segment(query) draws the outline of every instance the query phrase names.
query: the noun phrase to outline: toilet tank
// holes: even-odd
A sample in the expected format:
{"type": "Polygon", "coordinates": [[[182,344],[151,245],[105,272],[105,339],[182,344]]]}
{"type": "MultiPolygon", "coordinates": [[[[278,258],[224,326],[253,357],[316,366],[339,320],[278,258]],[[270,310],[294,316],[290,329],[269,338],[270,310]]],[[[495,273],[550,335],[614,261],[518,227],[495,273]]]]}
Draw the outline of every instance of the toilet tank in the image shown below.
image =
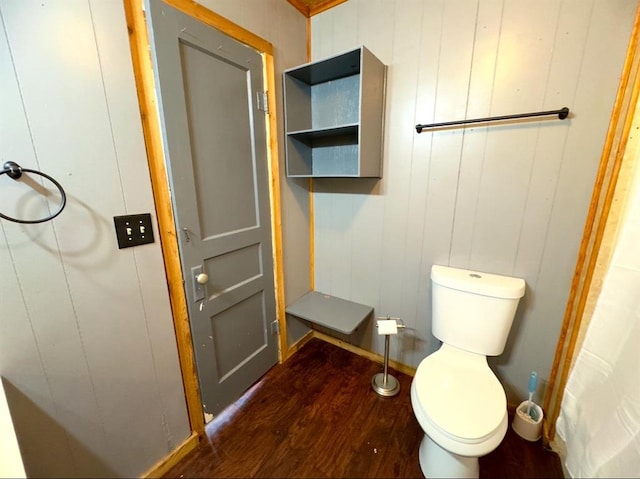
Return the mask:
{"type": "Polygon", "coordinates": [[[490,356],[497,356],[503,352],[519,301],[525,291],[525,283],[523,279],[437,265],[433,265],[431,270],[432,292],[432,334],[444,343],[475,353],[490,356]]]}

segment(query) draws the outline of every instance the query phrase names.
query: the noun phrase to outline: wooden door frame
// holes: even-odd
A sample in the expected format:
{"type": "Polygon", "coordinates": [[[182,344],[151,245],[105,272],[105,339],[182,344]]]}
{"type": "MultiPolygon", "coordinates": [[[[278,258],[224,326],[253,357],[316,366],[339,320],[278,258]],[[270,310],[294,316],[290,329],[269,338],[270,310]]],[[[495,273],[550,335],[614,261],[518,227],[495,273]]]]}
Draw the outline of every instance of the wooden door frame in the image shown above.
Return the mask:
{"type": "Polygon", "coordinates": [[[607,223],[611,209],[618,178],[638,100],[640,88],[640,4],[637,10],[610,122],[596,178],[568,300],[543,405],[546,417],[543,427],[543,440],[546,445],[555,439],[556,421],[559,415],[564,392],[574,357],[579,347],[578,340],[587,301],[593,282],[596,265],[607,223]]]}
{"type": "MultiPolygon", "coordinates": [[[[131,54],[151,181],[169,293],[190,426],[192,433],[178,448],[148,471],[143,477],[159,477],[196,446],[204,434],[204,419],[191,335],[179,250],[164,154],[161,129],[159,121],[150,46],[142,0],[123,0],[129,37],[131,54]]],[[[280,327],[279,342],[279,361],[283,363],[287,355],[282,249],[280,194],[280,180],[277,133],[276,101],[275,97],[276,87],[272,44],[191,0],[163,0],[166,4],[248,46],[262,54],[269,112],[266,129],[272,240],[273,250],[276,315],[280,327]]]]}

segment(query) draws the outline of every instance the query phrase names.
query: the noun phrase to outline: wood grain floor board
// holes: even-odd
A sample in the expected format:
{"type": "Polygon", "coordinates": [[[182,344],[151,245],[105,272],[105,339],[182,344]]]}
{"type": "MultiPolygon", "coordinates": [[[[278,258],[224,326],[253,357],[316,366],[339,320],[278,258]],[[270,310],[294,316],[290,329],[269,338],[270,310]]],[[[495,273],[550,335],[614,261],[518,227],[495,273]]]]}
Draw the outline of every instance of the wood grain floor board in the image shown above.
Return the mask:
{"type": "MultiPolygon", "coordinates": [[[[411,377],[395,371],[390,371],[401,383],[401,392],[394,398],[379,397],[370,387],[371,377],[382,370],[379,364],[318,339],[312,339],[284,364],[275,366],[236,403],[206,426],[207,437],[198,448],[167,472],[166,477],[222,477],[297,478],[316,477],[373,478],[422,478],[418,460],[418,449],[423,434],[414,417],[410,401],[411,377]]],[[[558,455],[541,447],[540,443],[531,443],[520,438],[510,428],[504,441],[494,452],[480,459],[480,477],[563,477],[558,455]]]]}

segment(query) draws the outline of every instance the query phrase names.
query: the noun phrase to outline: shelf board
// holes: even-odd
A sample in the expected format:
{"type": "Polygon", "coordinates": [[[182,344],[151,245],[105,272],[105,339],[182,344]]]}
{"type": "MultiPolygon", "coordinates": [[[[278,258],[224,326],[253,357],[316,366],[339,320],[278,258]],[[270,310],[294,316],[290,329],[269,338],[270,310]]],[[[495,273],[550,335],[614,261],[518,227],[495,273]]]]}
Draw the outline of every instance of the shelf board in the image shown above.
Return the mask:
{"type": "Polygon", "coordinates": [[[359,325],[371,315],[373,311],[372,307],[315,291],[310,291],[295,301],[286,308],[286,313],[339,332],[343,334],[350,335],[354,332],[359,325]]]}
{"type": "Polygon", "coordinates": [[[363,178],[357,174],[318,174],[310,173],[308,174],[289,174],[288,177],[293,178],[317,178],[315,179],[322,178],[363,178]]]}
{"type": "Polygon", "coordinates": [[[359,124],[350,124],[348,125],[343,125],[335,127],[303,130],[288,132],[287,136],[303,141],[308,141],[323,138],[339,136],[357,136],[359,127],[359,124]]]}
{"type": "Polygon", "coordinates": [[[291,69],[285,71],[286,74],[309,85],[313,85],[330,81],[343,77],[359,74],[361,70],[361,50],[357,49],[339,55],[321,60],[291,69]]]}

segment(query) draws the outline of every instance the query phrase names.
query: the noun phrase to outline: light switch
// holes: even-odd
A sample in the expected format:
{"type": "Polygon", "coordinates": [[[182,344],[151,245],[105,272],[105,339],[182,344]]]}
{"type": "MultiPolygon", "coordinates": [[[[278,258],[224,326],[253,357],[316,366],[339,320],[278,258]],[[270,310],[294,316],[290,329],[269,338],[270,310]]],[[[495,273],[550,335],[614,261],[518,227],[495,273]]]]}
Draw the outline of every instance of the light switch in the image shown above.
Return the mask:
{"type": "Polygon", "coordinates": [[[150,243],[154,243],[154,238],[151,220],[151,213],[119,216],[114,216],[114,222],[119,249],[150,243]]]}

